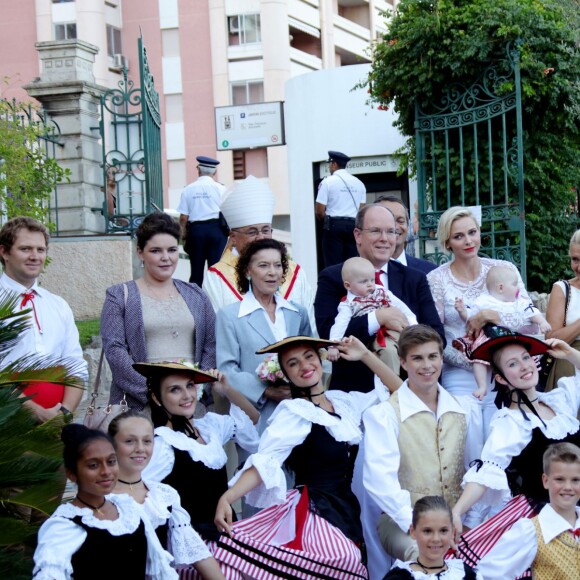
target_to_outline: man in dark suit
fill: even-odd
[[[444,330],[435,307],[425,274],[412,268],[406,267],[391,259],[396,243],[396,230],[395,219],[391,211],[379,205],[373,204],[365,206],[358,212],[355,224],[354,234],[359,255],[373,263],[377,275],[384,287],[406,303],[415,314],[419,323],[424,323],[434,328],[444,340]],[[328,338],[329,332],[337,313],[337,307],[346,293],[341,277],[342,263],[324,269],[319,275],[317,292],[314,304],[317,327],[321,338]],[[344,335],[354,335],[367,344],[381,326],[400,332],[407,324],[407,319],[399,309],[392,307],[382,308],[364,316],[352,318]],[[374,375],[364,364],[338,360],[333,366],[330,388],[346,391],[356,390],[368,393],[374,387]]]
[[[406,266],[417,269],[426,274],[437,267],[437,265],[429,261],[409,255],[405,250],[409,226],[409,215],[408,210],[401,199],[394,195],[384,195],[376,199],[374,202],[387,208],[392,212],[395,218],[397,231],[401,233],[397,235],[395,247],[391,260],[395,260]]]

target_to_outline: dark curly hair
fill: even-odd
[[[262,250],[271,249],[280,251],[283,274],[281,283],[283,283],[288,272],[289,264],[288,254],[285,244],[273,239],[261,239],[252,242],[243,250],[236,265],[236,279],[238,290],[244,295],[249,289],[249,282],[247,279],[246,274],[252,258],[256,253]]]
[[[150,239],[157,234],[167,234],[173,236],[179,243],[180,237],[180,226],[172,217],[165,213],[156,211],[146,216],[136,230],[137,247],[142,251]]]

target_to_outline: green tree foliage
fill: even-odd
[[[78,363],[31,356],[10,364],[3,364],[4,357],[18,341],[22,332],[30,322],[29,310],[12,313],[20,297],[3,294],[0,298],[0,439],[0,544],[0,577],[13,579],[30,578],[32,571],[32,554],[35,544],[39,521],[53,512],[59,504],[64,484],[63,474],[59,470],[62,463],[62,450],[60,434],[64,418],[59,417],[40,425],[22,404],[26,399],[19,396],[21,387],[35,381],[44,381],[67,385],[78,385]]]
[[[467,87],[480,80],[482,72],[492,63],[501,73],[506,71],[506,46],[520,45],[521,63],[528,285],[533,289],[548,291],[553,280],[569,276],[568,239],[578,226],[578,187],[580,183],[580,0],[402,0],[388,23],[388,31],[372,50],[373,63],[369,78],[360,84],[368,88],[371,102],[380,107],[394,106],[399,118],[394,124],[409,138],[404,153],[404,163],[413,165],[415,160],[415,102],[427,113],[436,113],[435,106],[455,83]],[[451,159],[455,161],[452,181],[459,182],[459,166],[456,148],[451,143]],[[494,87],[499,94],[513,90],[513,83]],[[473,181],[473,174],[466,173],[466,183]],[[473,192],[468,192],[467,200],[473,200]]]
[[[0,214],[9,218],[17,216],[27,216],[35,218],[47,224],[49,218],[49,204],[51,194],[57,184],[69,178],[70,170],[61,168],[51,156],[46,154],[56,137],[50,123],[45,123],[43,116],[28,105],[14,101],[0,100],[0,160],[4,160],[0,168]]]

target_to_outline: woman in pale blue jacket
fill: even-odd
[[[265,428],[269,417],[280,401],[290,397],[289,387],[269,387],[257,377],[256,369],[264,359],[264,355],[256,355],[257,350],[289,336],[301,335],[308,336],[312,334],[306,309],[300,305],[287,301],[277,292],[288,270],[288,258],[285,245],[273,239],[260,239],[249,244],[242,253],[236,267],[238,289],[244,296],[242,301],[225,307],[218,312],[216,329],[217,367],[228,376],[232,385],[250,400],[260,412],[261,416],[257,427],[260,434]]]

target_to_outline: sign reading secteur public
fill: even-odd
[[[262,103],[221,107],[215,107],[215,118],[217,150],[230,150],[285,145],[283,109],[283,102],[268,102]]]

